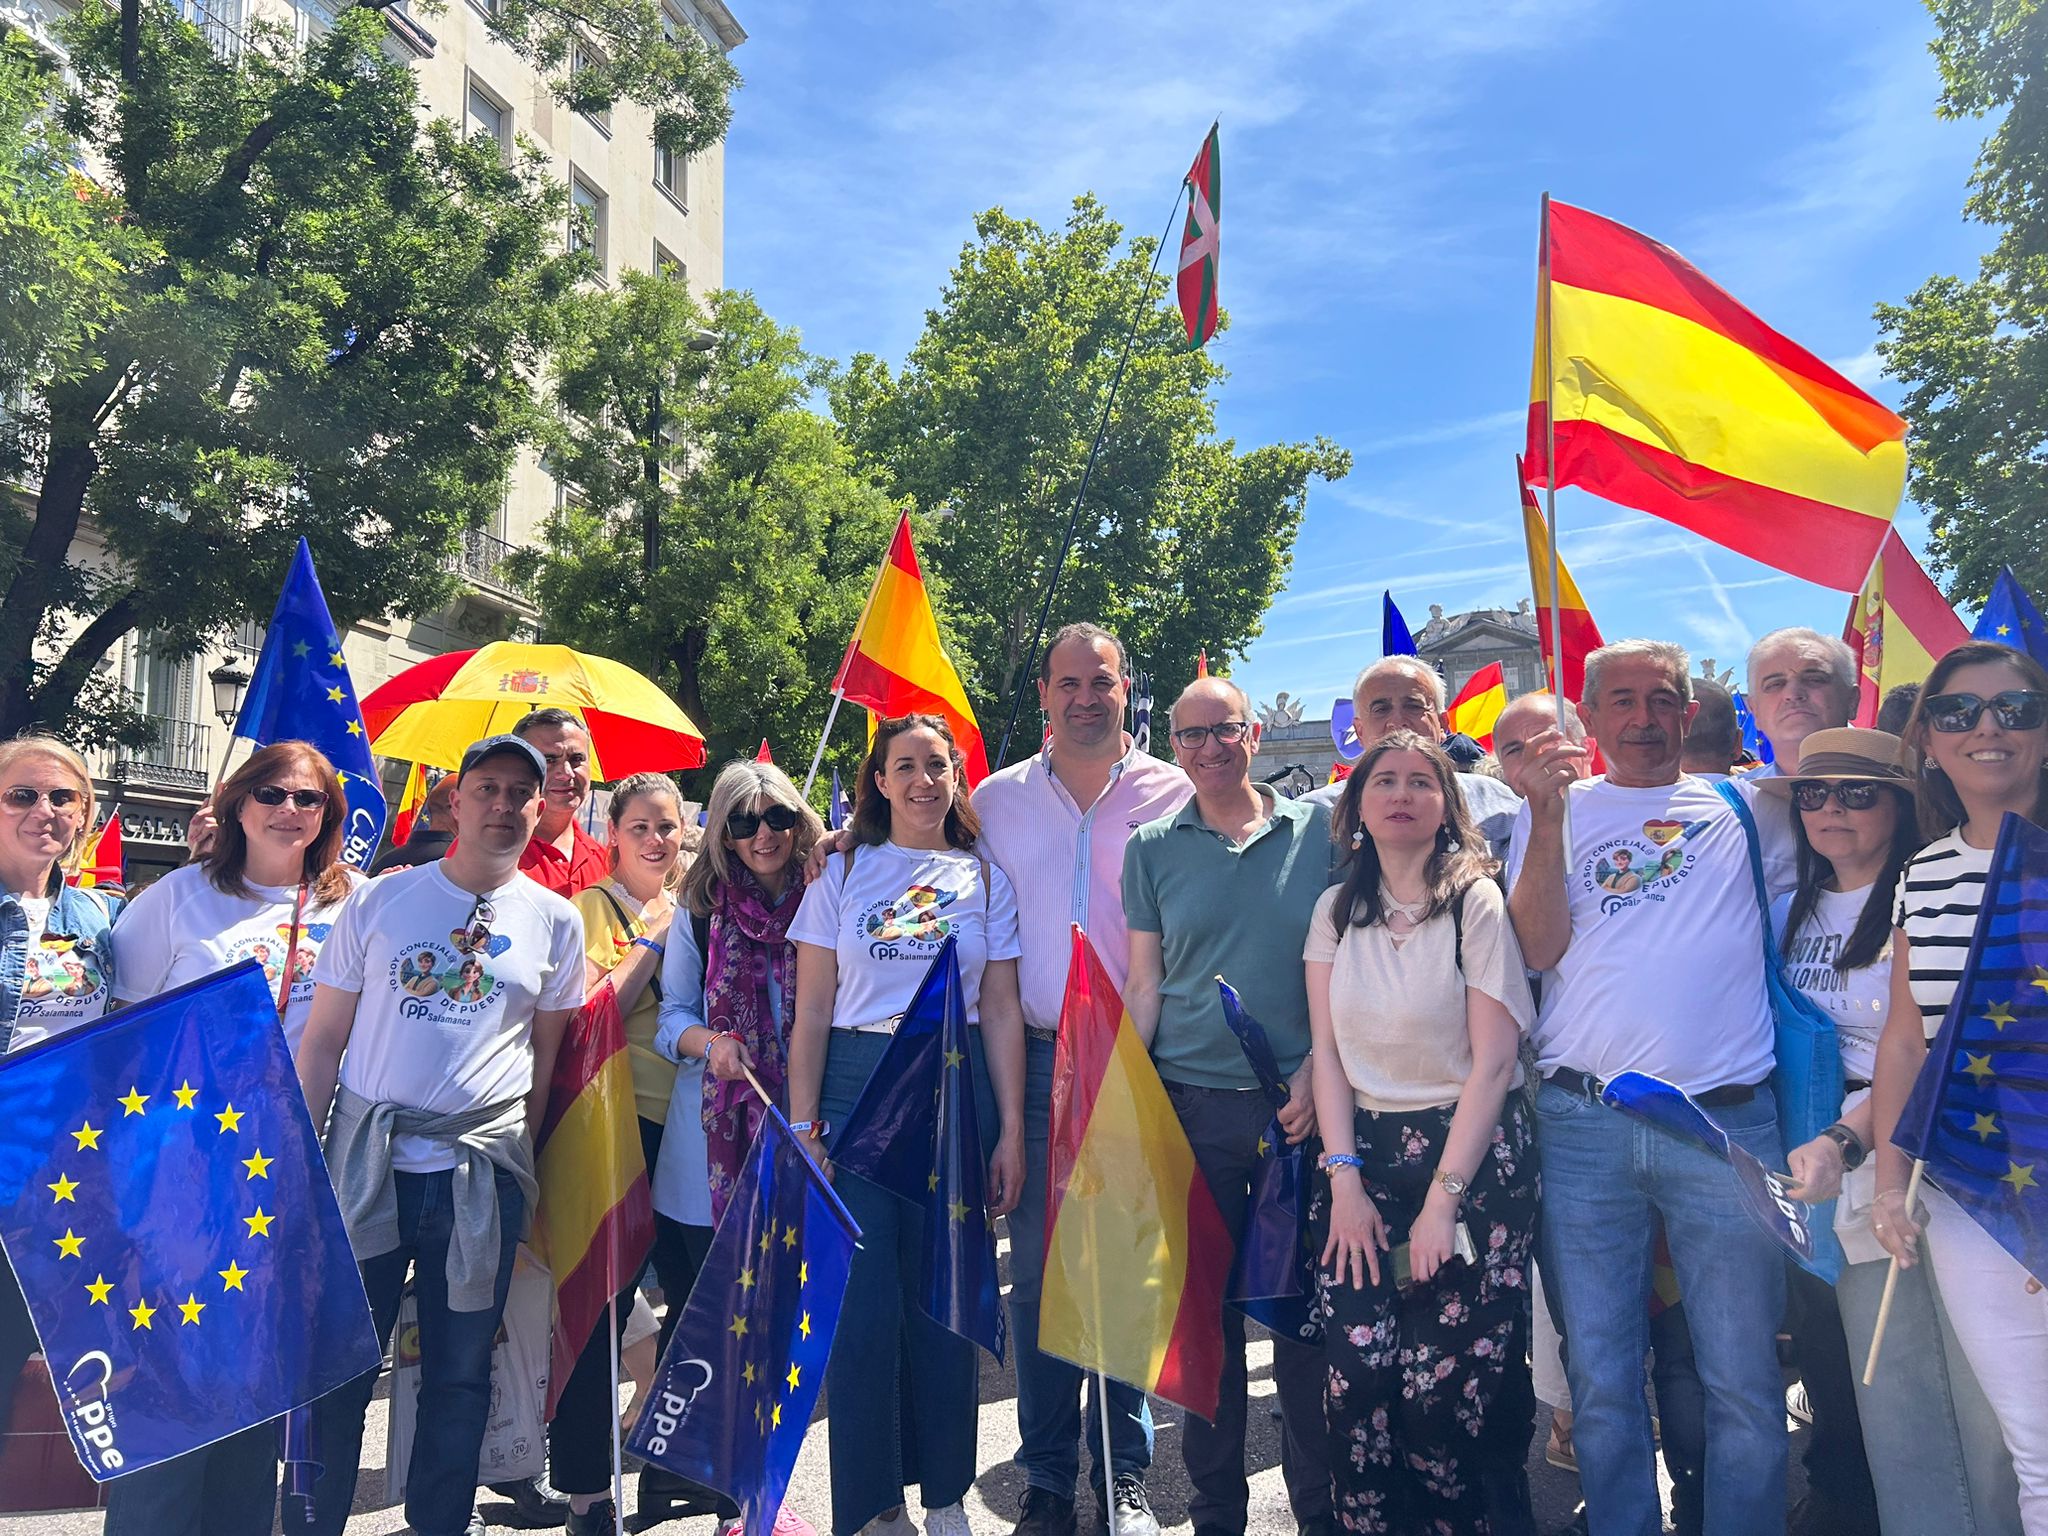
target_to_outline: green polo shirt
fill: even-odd
[[[1303,951],[1314,906],[1330,882],[1333,855],[1328,808],[1275,796],[1261,789],[1273,801],[1270,818],[1243,845],[1234,845],[1206,825],[1193,798],[1176,814],[1141,825],[1131,835],[1124,854],[1123,897],[1128,928],[1160,934],[1164,967],[1160,1019],[1151,1050],[1162,1078],[1196,1086],[1237,1089],[1256,1087],[1256,1079],[1224,1018],[1215,979],[1219,974],[1237,990],[1250,1014],[1264,1026],[1282,1070],[1292,1073],[1310,1049]]]

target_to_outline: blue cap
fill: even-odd
[[[464,752],[457,774],[458,782],[477,766],[494,756],[515,756],[523,765],[531,768],[537,780],[545,784],[547,773],[546,761],[537,749],[519,736],[506,733],[489,736],[474,743]]]

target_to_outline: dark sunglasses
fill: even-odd
[[[1868,809],[1878,802],[1882,785],[1868,781],[1833,781],[1808,780],[1793,783],[1791,791],[1792,797],[1799,810],[1811,812],[1821,810],[1831,797],[1846,811],[1860,811]]]
[[[1194,726],[1178,729],[1172,732],[1173,741],[1185,750],[1198,751],[1212,734],[1220,744],[1227,746],[1235,745],[1244,740],[1251,728],[1249,721],[1223,721],[1211,726]]]
[[[487,949],[491,936],[491,928],[495,921],[495,910],[489,899],[482,895],[478,895],[465,925],[470,948],[474,950]]]
[[[53,811],[66,811],[82,803],[82,793],[76,789],[61,787],[45,791],[25,785],[15,785],[7,788],[0,796],[8,808],[17,811],[28,811],[45,799]]]
[[[799,824],[800,817],[794,809],[781,805],[772,805],[763,812],[734,811],[729,814],[725,823],[727,834],[735,840],[745,840],[753,837],[763,823],[773,832],[784,833],[791,831]]]
[[[288,790],[282,787],[273,785],[263,785],[250,790],[250,798],[267,807],[277,807],[288,801],[297,809],[308,810],[323,806],[329,797],[324,790],[308,789]]]
[[[1947,734],[1958,734],[1975,729],[1986,707],[1991,708],[1999,725],[2006,730],[2025,731],[2040,728],[2048,719],[2048,696],[2037,690],[2023,689],[2000,692],[1988,700],[1971,693],[1944,694],[1926,698],[1921,702],[1925,717],[1933,730]]]

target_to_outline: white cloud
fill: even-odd
[[[1443,444],[1492,435],[1504,435],[1511,429],[1527,422],[1529,414],[1528,407],[1518,407],[1409,431],[1366,442],[1353,448],[1354,456],[1360,458],[1402,449]]]

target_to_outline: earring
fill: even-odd
[[[1353,829],[1350,839],[1351,846],[1355,850],[1362,846],[1364,839],[1364,833],[1362,827]]]

